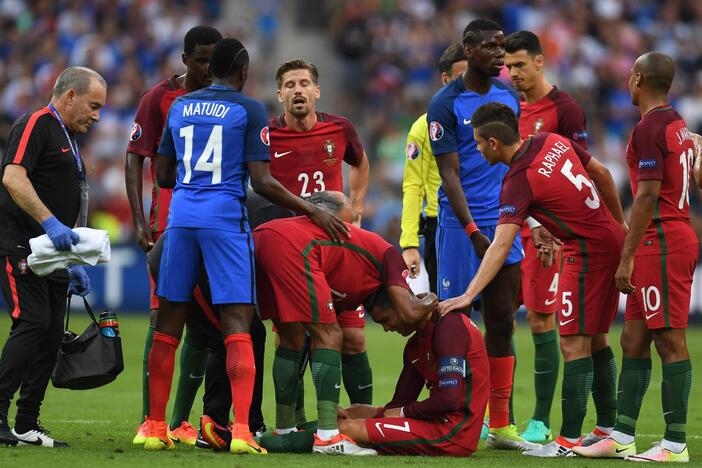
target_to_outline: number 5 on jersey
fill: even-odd
[[[191,125],[180,129],[179,136],[185,139],[184,146],[183,164],[185,169],[185,174],[183,180],[183,184],[190,184],[193,171],[212,172],[211,185],[220,184],[222,178],[221,174],[222,152],[222,125],[214,125],[212,129],[204,149],[197,159],[195,166],[191,169],[191,163],[193,152],[194,126]]]

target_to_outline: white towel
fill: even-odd
[[[55,271],[66,267],[70,264],[78,264],[94,266],[99,263],[105,263],[110,261],[111,253],[109,238],[107,231],[80,227],[73,229],[79,236],[79,243],[72,246],[70,251],[57,251],[47,234],[30,239],[29,243],[32,251],[27,260],[29,266],[36,275],[45,276]]]

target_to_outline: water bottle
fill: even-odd
[[[119,326],[116,314],[109,310],[105,310],[99,315],[98,325],[102,334],[108,337],[115,337],[119,336]]]

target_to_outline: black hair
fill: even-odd
[[[367,298],[362,303],[364,308],[369,315],[373,316],[373,311],[376,306],[384,309],[393,306],[389,296],[388,291],[386,286],[382,286],[379,288]]]
[[[249,55],[242,43],[238,39],[232,38],[224,38],[217,42],[213,51],[210,61],[209,67],[213,76],[221,79],[226,78],[241,70],[243,66],[248,65],[249,61]]]
[[[669,56],[661,52],[653,51],[644,54],[637,59],[633,68],[642,74],[645,84],[651,88],[658,91],[667,93],[670,89],[674,80],[675,70],[674,60]]]
[[[537,35],[530,31],[524,30],[512,33],[506,38],[505,51],[508,53],[515,53],[520,50],[524,50],[531,56],[542,54],[542,50],[540,41]]]
[[[466,60],[464,50],[462,45],[458,43],[454,43],[445,49],[441,55],[438,62],[438,68],[440,72],[450,74],[453,64],[460,61]]]
[[[509,145],[516,143],[519,139],[518,119],[513,110],[507,105],[497,102],[491,102],[481,106],[471,115],[471,124],[483,138],[495,138],[504,144]]]
[[[491,20],[483,18],[479,18],[470,22],[465,28],[463,32],[463,44],[474,44],[480,40],[478,33],[480,31],[502,31],[501,26],[495,22]]]
[[[290,71],[297,70],[308,70],[314,83],[318,85],[319,73],[318,68],[312,63],[308,63],[302,59],[294,59],[280,65],[276,73],[276,80],[279,90],[282,86],[282,79],[284,74]]]
[[[331,192],[326,191],[314,192],[307,200],[314,205],[324,209],[332,214],[337,214],[345,207],[345,200],[341,196],[335,195]]]
[[[192,53],[197,45],[211,45],[217,43],[223,37],[219,31],[213,27],[209,26],[200,25],[192,28],[187,32],[184,38],[184,46],[183,51],[186,55]]]

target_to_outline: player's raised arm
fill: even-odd
[[[514,241],[520,230],[521,225],[513,224],[499,224],[496,229],[494,239],[487,250],[476,275],[471,282],[463,295],[443,301],[439,305],[439,312],[444,315],[452,310],[458,309],[470,306],[475,298],[492,280],[496,275],[504,263],[512,247]]]

